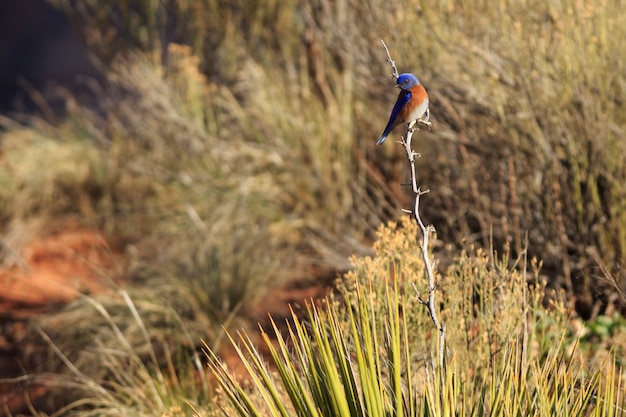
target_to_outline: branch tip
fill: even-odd
[[[381,38],[381,42],[386,52],[387,56],[387,61],[391,66],[393,70],[392,75],[396,80],[399,76],[399,73],[395,63],[391,57],[389,50],[385,42]]]

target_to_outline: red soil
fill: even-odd
[[[98,294],[111,290],[117,285],[123,285],[122,276],[123,255],[113,248],[99,232],[74,230],[35,240],[26,246],[21,254],[21,258],[8,268],[0,269],[0,386],[0,417],[7,411],[14,414],[27,411],[27,400],[34,404],[48,393],[48,387],[41,385],[26,385],[15,382],[25,373],[21,361],[24,352],[36,348],[31,346],[23,346],[18,343],[29,319],[57,310],[83,293]],[[256,306],[248,310],[246,316],[252,329],[259,322],[269,331],[268,312],[279,323],[284,323],[286,318],[290,317],[289,304],[300,314],[305,311],[304,305],[308,300],[322,298],[328,291],[330,280],[309,280],[305,282],[296,280],[281,288],[275,290]],[[237,375],[245,375],[245,371],[233,350],[226,343],[220,354]],[[312,271],[310,276],[329,276],[321,271]]]
[[[27,320],[41,314],[58,309],[82,293],[102,293],[111,289],[120,276],[119,269],[121,255],[112,251],[103,236],[97,232],[81,231],[69,231],[55,235],[38,239],[27,245],[13,265],[0,270],[0,324],[2,328],[0,335],[0,416],[8,409],[12,413],[25,411],[25,393],[33,403],[39,398],[45,396],[48,390],[45,386],[30,386],[27,390],[23,384],[15,384],[15,378],[19,378],[24,372],[20,361],[21,353],[32,347],[21,346],[14,341],[21,339]]]

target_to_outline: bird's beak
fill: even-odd
[[[395,87],[397,88],[401,88],[400,84],[396,84]]]

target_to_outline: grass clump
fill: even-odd
[[[93,298],[85,296],[71,304],[60,313],[33,322],[25,340],[20,341],[25,345],[42,346],[35,338],[42,340],[50,349],[46,353],[42,349],[31,351],[26,360],[45,364],[44,372],[31,374],[30,383],[47,386],[53,391],[44,404],[40,402],[37,407],[54,410],[56,415],[104,416],[109,415],[142,416],[167,415],[191,415],[191,406],[208,403],[210,385],[195,347],[200,344],[195,335],[210,328],[210,324],[191,316],[198,311],[192,306],[181,307],[185,300],[191,299],[187,293],[184,299],[175,300],[181,295],[174,292],[170,294],[169,303],[181,302],[179,306],[166,304],[147,291],[130,293],[121,291],[114,296]],[[33,415],[42,415],[32,408]]]

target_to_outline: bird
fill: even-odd
[[[410,73],[404,73],[398,76],[396,83],[396,87],[402,89],[393,108],[387,125],[379,140],[377,141],[377,145],[382,145],[392,130],[399,125],[403,123],[410,125],[415,121],[421,121],[428,124],[429,112],[429,98],[426,90],[415,75]]]

